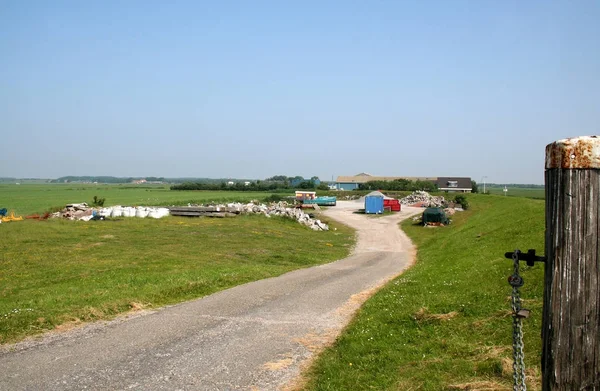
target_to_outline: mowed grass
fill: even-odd
[[[510,390],[512,378],[512,321],[509,298],[511,291],[506,279],[512,272],[512,261],[505,259],[502,254],[515,248],[523,250],[534,248],[543,255],[544,233],[544,201],[488,195],[468,195],[471,210],[454,215],[452,225],[441,228],[424,228],[406,220],[402,226],[418,247],[417,263],[367,301],[356,317],[335,343],[319,357],[309,372],[306,390],[473,390],[477,389]],[[520,291],[526,308],[532,309],[532,316],[524,322],[525,352],[529,389],[540,389],[541,323],[543,295],[543,264],[530,268],[522,263],[522,274],[526,283]]]
[[[0,208],[6,208],[10,211],[14,211],[18,215],[24,215],[44,212],[52,208],[63,207],[68,203],[92,202],[94,196],[106,199],[106,206],[114,205],[137,206],[158,206],[179,205],[191,203],[248,201],[256,199],[261,200],[267,197],[272,193],[258,192],[211,191],[171,191],[167,185],[136,185],[126,184],[120,185],[94,184],[0,184]]]
[[[545,189],[536,187],[537,188],[522,188],[512,187],[508,186],[506,194],[504,194],[503,187],[490,187],[486,188],[486,192],[496,195],[501,195],[530,198],[537,199],[545,199]],[[479,187],[480,191],[483,191],[481,184]]]
[[[160,220],[128,218],[85,222],[59,220],[15,222],[0,224],[0,343],[15,342],[27,336],[66,325],[109,318],[133,308],[151,308],[195,298],[251,281],[276,276],[291,270],[334,261],[347,255],[354,239],[353,230],[333,222],[329,232],[315,232],[289,219],[252,215],[223,219],[168,217]]]

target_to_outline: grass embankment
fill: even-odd
[[[5,184],[0,184],[0,208],[6,208],[10,211],[14,211],[17,215],[24,215],[44,212],[52,208],[63,207],[68,203],[79,203],[84,202],[91,203],[94,196],[106,199],[106,206],[114,205],[137,206],[153,206],[184,205],[188,203],[195,203],[249,201],[255,199],[262,200],[272,194],[268,192],[205,191],[171,191],[167,185],[133,185],[129,184],[115,185],[100,184],[96,185],[88,184],[29,184],[25,185]],[[293,196],[293,190],[288,193]]]
[[[345,257],[355,237],[349,228],[333,223],[336,231],[315,232],[288,219],[259,216],[241,216],[234,218],[219,219],[170,217],[159,220],[128,218],[116,220],[82,222],[58,220],[17,222],[0,224],[0,343],[14,342],[24,337],[63,325],[108,318],[131,309],[141,307],[155,307],[199,297],[240,284],[282,274],[291,270],[328,262]]]
[[[503,253],[518,247],[523,251],[533,247],[543,254],[544,232],[544,201],[512,197],[469,195],[470,210],[454,215],[452,225],[441,228],[424,228],[409,221],[403,222],[403,228],[418,247],[418,260],[414,266],[385,287],[366,303],[357,316],[333,346],[321,355],[309,372],[308,390],[467,390],[472,389],[509,390],[512,379],[512,321],[509,298],[511,291],[506,279],[512,272],[512,262],[503,258]],[[543,264],[528,269],[523,263],[522,270],[525,284],[521,291],[525,307],[532,310],[532,316],[524,322],[526,364],[528,369],[530,389],[539,389],[541,342],[540,338],[543,290]]]
[[[505,195],[502,187],[486,187],[486,192],[491,194],[511,196],[538,199],[545,199],[545,190],[543,187],[527,188],[511,187],[507,187],[507,191]],[[478,190],[483,191],[481,184]]]

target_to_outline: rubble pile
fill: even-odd
[[[51,216],[53,218],[64,218],[70,220],[78,220],[87,221],[91,220],[94,214],[94,208],[89,207],[87,203],[74,203],[72,204],[67,204],[61,211],[53,213]]]
[[[428,193],[424,191],[417,190],[411,194],[399,200],[402,205],[418,206],[423,207],[441,207],[446,204],[446,199],[442,196],[432,196]]]
[[[292,207],[286,202],[278,202],[267,205],[265,204],[250,203],[246,204],[237,203],[227,204],[226,206],[230,208],[234,208],[241,213],[250,214],[263,214],[267,217],[276,216],[281,216],[294,219],[301,224],[306,226],[316,231],[328,231],[329,229],[328,225],[317,219],[312,218],[309,214],[305,213],[302,209]]]

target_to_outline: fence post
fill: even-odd
[[[545,179],[546,185],[546,227],[545,250],[547,261],[545,272],[545,281],[542,335],[543,350],[542,354],[543,390],[600,390],[600,248],[599,244],[600,164],[600,136],[588,136],[556,141],[546,147]]]

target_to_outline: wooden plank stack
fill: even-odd
[[[170,214],[174,216],[202,217],[232,217],[236,216],[240,213],[240,209],[235,207],[213,206],[194,206],[184,207],[178,206],[176,207],[169,207]]]

